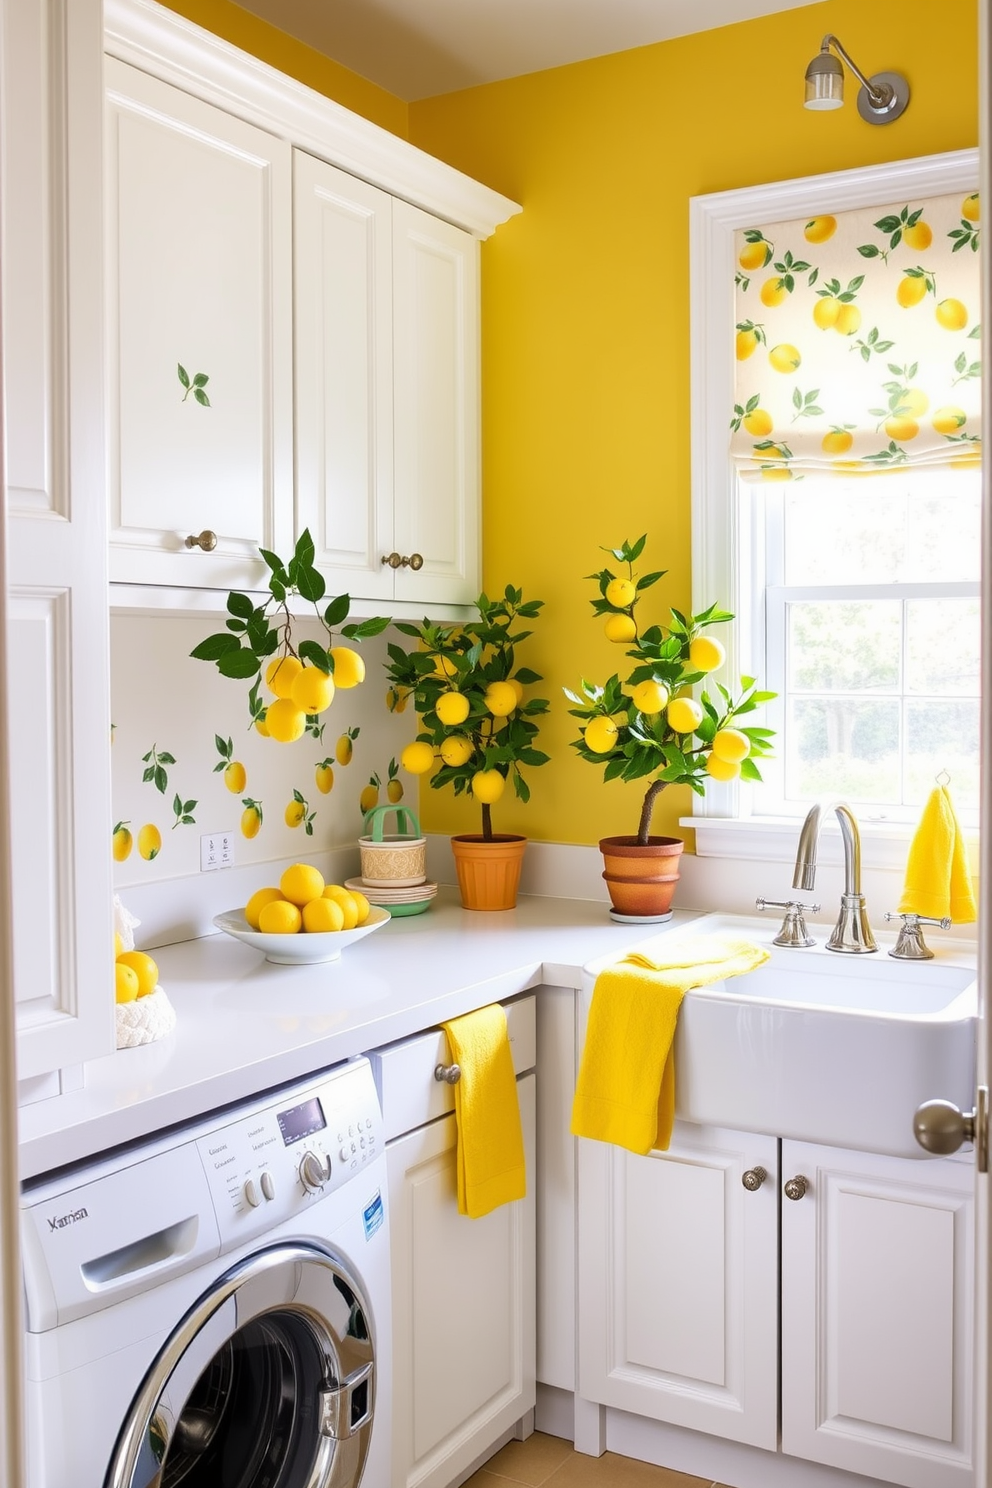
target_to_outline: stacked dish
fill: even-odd
[[[345,888],[361,890],[371,904],[388,909],[392,917],[416,915],[425,912],[438,891],[437,882],[426,880],[416,885],[397,887],[386,887],[369,884],[365,879],[359,877],[346,880]]]

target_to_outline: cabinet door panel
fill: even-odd
[[[301,152],[294,153],[297,490],[297,528],[309,527],[315,540],[317,561],[332,587],[367,597],[392,597],[393,575],[381,558],[392,550],[392,199],[385,193]]]
[[[777,1141],[771,1138],[677,1123],[670,1150],[639,1157],[607,1144],[579,1142],[579,1284],[580,1296],[579,1391],[586,1399],[773,1450],[777,1442]],[[762,1166],[768,1176],[756,1192],[748,1192],[740,1182],[745,1169]]]
[[[810,1181],[805,1197],[797,1202],[783,1201],[783,1451],[916,1488],[941,1488],[971,1481],[970,1385],[972,1365],[971,1295],[973,1183],[970,1167],[963,1163],[901,1160],[789,1142],[783,1143],[783,1171],[800,1172]]]
[[[478,245],[468,234],[398,200],[393,206],[394,236],[395,473],[394,542],[401,555],[420,554],[424,563],[418,573],[406,568],[397,571],[395,597],[414,601],[427,597],[436,602],[471,603],[479,591],[478,352]]]
[[[420,1488],[443,1488],[535,1404],[534,1286],[535,1079],[532,1074],[518,1081],[528,1168],[528,1198],[500,1208],[478,1221],[458,1215],[456,1193],[456,1128],[453,1114],[396,1140],[387,1147],[393,1254],[394,1374],[394,1484]]]
[[[111,291],[112,541],[119,550],[111,577],[158,582],[224,586],[261,577],[255,547],[283,547],[291,529],[292,432],[290,151],[288,144],[115,60],[108,59],[108,243]],[[206,527],[218,534],[213,553],[186,550],[183,538]]]

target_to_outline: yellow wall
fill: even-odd
[[[561,687],[584,675],[602,682],[623,656],[605,640],[587,602],[594,588],[582,578],[602,565],[596,548],[649,532],[648,566],[670,571],[652,593],[684,610],[690,605],[688,199],[697,194],[975,145],[977,138],[977,20],[975,0],[949,0],[937,10],[923,0],[904,0],[897,13],[877,0],[830,0],[819,5],[410,105],[411,141],[522,203],[524,212],[503,226],[483,247],[484,544],[486,588],[492,593],[509,579],[548,604],[528,658],[546,676],[555,719],[543,733],[554,763],[530,774],[532,802],[496,807],[496,826],[545,840],[593,842],[601,835],[636,830],[640,788],[601,781],[601,772],[575,758]],[[835,31],[863,68],[903,70],[913,93],[904,118],[884,128],[865,124],[855,110],[856,84],[848,77],[845,109],[819,115],[801,107],[804,68],[827,31]],[[476,830],[466,807],[425,788],[422,814],[432,830]],[[687,787],[665,792],[655,813],[654,830],[673,834],[692,801]]]
[[[167,8],[276,68],[376,124],[405,139],[408,135],[408,105],[388,92],[228,0],[160,0]]]

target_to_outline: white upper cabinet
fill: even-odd
[[[19,1079],[32,1079],[110,1051],[114,1048],[111,897],[109,741],[110,733],[104,447],[102,251],[101,215],[95,208],[102,164],[101,0],[12,0],[3,6],[2,77],[3,348],[7,458],[8,759],[12,788],[8,811],[16,873],[11,886]]]
[[[108,59],[106,179],[111,409],[110,433],[111,577],[137,582],[220,587],[257,585],[264,571],[256,556],[259,545],[282,552],[292,540],[292,452],[291,149],[284,141],[117,60]],[[213,549],[187,546],[187,536],[216,535]]]

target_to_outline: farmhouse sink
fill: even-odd
[[[772,959],[754,972],[694,990],[682,1002],[676,1037],[676,1116],[684,1120],[911,1158],[925,1158],[913,1135],[913,1114],[921,1102],[940,1097],[969,1110],[975,1101],[976,956],[969,945],[931,939],[935,960],[923,962],[898,961],[886,954],[895,937],[881,936],[878,954],[851,956],[825,951],[826,927],[810,927],[819,944],[806,950],[773,946],[779,920],[711,914],[639,944],[639,952],[661,959],[675,937],[721,933],[746,937],[768,949]],[[583,970],[583,988],[590,998],[596,974],[610,961],[604,958]]]

